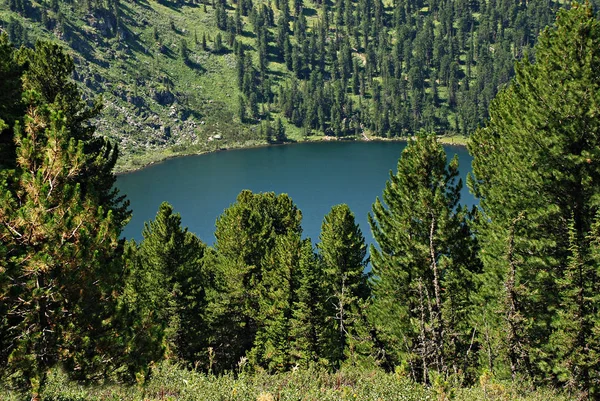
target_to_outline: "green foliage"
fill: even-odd
[[[204,323],[205,293],[204,287],[206,283],[201,261],[206,246],[193,234],[181,227],[181,218],[168,203],[161,203],[155,220],[145,224],[143,232],[144,239],[137,248],[135,244],[130,244],[130,252],[126,259],[130,265],[130,272],[127,282],[127,297],[125,307],[129,308],[130,329],[135,335],[135,344],[131,345],[133,358],[146,358],[153,361],[162,360],[164,351],[169,356],[175,356],[192,365],[206,349],[206,328]]]
[[[482,217],[478,229],[486,275],[487,314],[483,315],[495,335],[488,339],[489,356],[499,374],[526,374],[543,381],[554,380],[565,383],[576,383],[595,397],[598,390],[593,378],[598,367],[592,367],[588,358],[598,352],[595,331],[598,306],[593,306],[598,277],[594,260],[595,223],[600,199],[600,171],[597,164],[600,135],[599,105],[600,83],[600,24],[588,4],[573,4],[571,11],[560,11],[554,26],[540,34],[534,64],[526,59],[516,65],[516,80],[498,95],[490,109],[491,119],[486,127],[477,131],[469,146],[474,157],[472,189],[481,200]],[[576,331],[577,341],[570,338]]]
[[[373,267],[373,282],[374,302],[372,317],[390,365],[404,363],[413,379],[428,382],[430,371],[446,374],[461,371],[465,374],[473,362],[469,357],[473,332],[470,321],[471,294],[476,291],[474,275],[478,267],[472,235],[467,225],[468,212],[458,205],[462,181],[455,181],[458,174],[458,161],[456,157],[447,165],[445,150],[432,135],[421,134],[405,148],[398,162],[398,172],[390,176],[383,193],[383,202],[377,199],[368,218],[378,246],[372,245],[370,250]]]
[[[259,307],[257,319],[257,332],[253,347],[248,354],[250,361],[254,364],[263,366],[269,371],[286,371],[292,366],[292,359],[290,355],[290,330],[292,314],[292,309],[296,296],[297,279],[299,266],[302,258],[308,256],[303,251],[304,247],[299,232],[292,232],[287,235],[277,237],[274,248],[266,254],[263,263],[263,273],[259,288],[260,296],[258,301]]]
[[[364,272],[366,265],[366,247],[364,237],[355,220],[354,215],[346,204],[333,206],[331,210],[324,218],[321,229],[320,240],[317,246],[323,270],[324,294],[326,298],[323,306],[326,316],[328,329],[326,333],[329,337],[327,346],[322,357],[329,359],[334,366],[338,366],[342,362],[349,357],[351,343],[368,340],[359,337],[358,328],[363,322],[364,303],[370,296],[369,289],[367,285],[367,277]]]
[[[295,289],[289,326],[290,346],[290,365],[306,367],[318,362],[329,362],[324,360],[329,338],[326,323],[327,319],[325,306],[327,302],[324,286],[324,275],[322,264],[318,262],[309,238],[303,242],[295,279]]]
[[[69,77],[73,62],[55,45],[39,42],[34,50],[24,50],[18,55],[26,67],[22,80],[26,112],[14,124],[15,167],[1,171],[0,227],[0,298],[2,302],[0,322],[0,363],[3,375],[11,375],[20,384],[31,390],[34,396],[43,388],[47,370],[57,364],[65,366],[73,376],[83,379],[93,379],[114,368],[123,345],[117,330],[118,300],[123,288],[123,275],[120,257],[122,251],[121,230],[128,217],[127,205],[112,187],[114,180],[112,169],[116,155],[104,140],[91,137],[94,129],[89,126],[90,111],[84,104],[79,93]]]
[[[71,382],[61,372],[53,371],[49,378],[47,388],[43,395],[44,399],[66,401],[105,401],[109,400],[130,401],[144,399],[149,401],[170,400],[192,401],[199,400],[237,400],[241,401],[294,400],[344,401],[348,400],[374,401],[378,400],[415,401],[431,399],[443,399],[433,390],[412,382],[393,373],[385,373],[380,370],[368,370],[346,369],[335,373],[313,368],[299,370],[275,375],[263,374],[236,376],[232,374],[214,376],[187,370],[172,364],[161,363],[153,371],[150,380],[143,386],[130,386],[111,384],[106,385],[86,386]],[[499,382],[492,379],[472,388],[456,389],[453,400],[465,401],[487,400],[491,401],[510,400],[520,401],[569,400],[576,398],[579,394],[571,394],[545,388],[527,389],[509,382]],[[4,394],[7,401],[15,401],[24,399],[18,394],[9,392]]]
[[[238,195],[236,203],[231,206],[217,219],[215,235],[216,239],[215,247],[216,255],[206,262],[210,270],[215,272],[215,292],[208,307],[211,315],[211,341],[218,363],[217,369],[232,369],[251,348],[269,347],[270,330],[282,330],[274,326],[282,323],[280,313],[289,318],[291,276],[296,264],[301,244],[299,237],[301,233],[301,213],[286,194],[278,195],[272,193],[254,194],[246,189]],[[282,290],[266,294],[277,281],[281,280]],[[256,343],[257,333],[266,335],[264,342]],[[297,244],[291,247],[285,247],[286,242]],[[263,359],[256,357],[254,363],[261,363]],[[275,310],[282,306],[284,310]]]

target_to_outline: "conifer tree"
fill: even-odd
[[[355,221],[354,215],[346,204],[341,204],[333,207],[323,220],[320,237],[320,241],[317,246],[323,267],[324,289],[326,298],[324,307],[326,310],[330,337],[327,352],[327,356],[332,364],[338,365],[345,359],[350,341],[356,334],[355,326],[359,324],[361,315],[360,302],[366,300],[369,296],[367,284],[367,277],[364,272],[366,265],[366,247],[362,233]]]
[[[290,355],[290,325],[295,297],[296,283],[303,246],[299,233],[291,231],[288,235],[276,237],[275,247],[266,254],[263,263],[263,276],[259,286],[259,309],[257,323],[257,332],[253,348],[249,353],[250,360],[253,364],[262,366],[270,371],[283,371],[291,367],[292,359]]]
[[[246,118],[246,103],[244,99],[243,95],[239,95],[238,100],[238,116],[241,122],[245,122]]]
[[[275,135],[278,143],[282,143],[286,141],[287,139],[285,128],[280,117],[278,117],[276,121]]]
[[[215,38],[213,46],[213,52],[217,54],[221,53],[223,50],[222,36],[220,32],[215,36]]]
[[[292,315],[290,321],[290,363],[294,365],[306,366],[324,359],[328,348],[331,329],[327,324],[327,314],[324,275],[322,267],[315,255],[310,239],[306,239],[303,243],[295,278],[295,292],[292,307]]]
[[[193,363],[198,353],[206,348],[202,343],[206,334],[203,322],[204,294],[204,284],[202,266],[200,262],[203,256],[205,246],[195,235],[182,228],[180,215],[174,213],[171,205],[164,201],[160,206],[154,221],[147,222],[144,227],[143,234],[144,239],[138,247],[129,280],[131,298],[129,301],[134,307],[142,320],[146,321],[144,314],[152,314],[152,323],[163,331],[162,335],[157,331],[159,342],[166,337],[167,354],[179,356],[182,360]]]
[[[415,141],[410,141],[399,159],[397,174],[391,174],[383,193],[383,201],[377,199],[368,220],[378,245],[370,248],[373,271],[374,304],[372,310],[372,319],[383,343],[388,364],[401,366],[416,380],[428,382],[430,372],[446,374],[452,371],[465,370],[465,354],[473,334],[465,309],[474,290],[473,276],[477,271],[477,264],[473,257],[472,235],[466,224],[466,211],[458,206],[462,182],[456,180],[458,173],[458,161],[455,156],[448,166],[445,151],[433,135],[420,134]]]
[[[123,350],[123,340],[117,333],[118,302],[123,289],[123,274],[120,257],[122,251],[121,230],[128,216],[127,207],[112,186],[114,182],[112,148],[104,139],[92,137],[93,129],[89,123],[89,112],[70,77],[73,62],[57,45],[38,43],[35,50],[24,50],[21,57],[28,59],[27,71],[22,79],[27,109],[22,121],[15,124],[16,163],[13,169],[2,169],[0,208],[0,296],[3,306],[0,363],[8,372],[19,372],[35,398],[44,385],[47,369],[59,363],[78,378],[95,378],[115,367]]]
[[[600,220],[596,217],[592,225],[591,230],[583,240],[576,238],[576,230],[572,220],[569,226],[570,254],[563,278],[559,280],[558,284],[561,307],[553,322],[554,330],[550,339],[550,344],[556,352],[556,358],[554,370],[560,380],[565,381],[572,390],[579,390],[593,399],[598,393],[597,383],[600,379],[600,342],[597,334],[600,330],[600,314],[594,312],[600,302],[600,271],[599,267],[600,243]]]
[[[34,49],[22,49],[21,57],[27,61],[28,67],[23,77],[23,90],[32,90],[41,95],[41,99],[63,113],[70,136],[83,143],[84,159],[80,174],[74,177],[85,194],[88,190],[95,191],[100,197],[99,201],[103,205],[105,213],[114,213],[116,221],[123,225],[128,221],[131,213],[128,209],[129,203],[124,196],[119,196],[118,190],[115,186],[116,178],[113,171],[119,152],[117,146],[113,144],[105,137],[95,134],[97,128],[89,122],[99,115],[102,106],[99,102],[93,102],[91,108],[82,97],[76,84],[71,78],[74,68],[73,60],[59,45],[47,42],[37,42]]]
[[[553,377],[561,381],[574,381],[597,397],[597,387],[590,382],[588,357],[593,351],[576,346],[566,335],[554,335],[554,341],[548,342],[557,326],[564,333],[568,325],[589,322],[599,306],[586,296],[598,280],[589,260],[593,248],[590,234],[598,211],[598,197],[600,193],[600,168],[596,162],[600,143],[600,77],[600,24],[589,5],[573,4],[572,10],[559,12],[554,27],[546,29],[539,37],[534,64],[526,57],[515,66],[516,80],[498,95],[490,107],[490,121],[473,136],[469,148],[474,157],[472,189],[479,199],[483,214],[478,229],[486,275],[488,313],[483,315],[495,329],[496,337],[490,340],[497,374],[526,374],[542,379]],[[590,340],[590,347],[595,347],[585,323],[578,335],[579,344]],[[503,310],[504,319],[498,319],[496,310]],[[575,302],[575,294],[582,294],[581,302]]]
[[[267,274],[267,269],[275,269],[266,259],[276,247],[281,238],[301,234],[301,213],[286,194],[276,195],[272,193],[254,194],[246,189],[237,196],[236,203],[230,206],[217,220],[215,235],[215,254],[210,256],[205,262],[210,270],[215,272],[215,290],[211,296],[208,311],[211,321],[211,343],[220,369],[231,369],[252,349],[258,329],[266,327],[265,316],[261,311],[261,300],[266,283],[262,283],[266,275],[285,274],[283,264],[281,269]]]
[[[182,38],[180,42],[180,55],[182,60],[187,64],[189,61],[189,51],[188,47],[187,42],[186,40]]]

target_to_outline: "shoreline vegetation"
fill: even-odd
[[[196,156],[218,152],[236,150],[259,148],[271,146],[285,146],[295,144],[299,144],[323,142],[351,141],[370,142],[406,142],[411,138],[407,137],[401,137],[387,138],[370,135],[343,137],[339,138],[323,135],[312,135],[298,140],[292,139],[282,143],[268,143],[263,141],[253,140],[249,140],[244,142],[226,143],[222,147],[216,146],[211,149],[199,149],[193,146],[180,151],[173,151],[173,148],[159,149],[155,151],[150,151],[140,155],[126,155],[130,157],[124,162],[119,161],[115,167],[115,175],[122,175],[135,172],[164,162],[173,158]],[[469,138],[461,135],[437,135],[438,142],[446,146],[457,146],[466,147],[468,143]]]

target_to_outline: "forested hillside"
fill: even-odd
[[[100,133],[118,141],[122,155],[118,165],[129,169],[174,154],[192,153],[251,144],[301,139],[309,135],[346,136],[368,134],[390,137],[410,136],[423,127],[439,134],[456,133],[467,136],[485,120],[489,103],[496,93],[513,75],[513,61],[530,51],[540,30],[552,23],[558,4],[550,0],[522,1],[424,1],[340,0],[336,2],[306,1],[157,1],[106,0],[64,1],[3,0],[0,4],[0,25],[15,45],[32,46],[38,38],[57,41],[69,49],[76,63],[75,77],[86,98],[103,97],[104,109],[95,121]]]

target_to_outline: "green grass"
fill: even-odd
[[[447,386],[427,387],[413,382],[401,375],[386,373],[380,370],[366,370],[348,369],[335,373],[330,373],[317,369],[299,369],[295,371],[273,375],[264,373],[214,376],[181,369],[174,365],[163,363],[154,369],[151,379],[143,384],[131,386],[112,384],[85,386],[69,381],[65,375],[57,371],[51,373],[43,396],[43,400],[64,401],[139,401],[166,401],[210,401],[214,400],[233,401],[379,401],[396,400],[400,401],[445,400],[463,400],[467,401],[486,400],[558,401],[571,399],[576,394],[568,394],[545,388],[534,390],[523,383],[499,382],[483,376],[479,384],[471,388],[452,388]],[[26,394],[4,391],[6,401],[19,401],[28,399]]]
[[[467,146],[469,140],[470,139],[461,135],[447,135],[445,136],[438,136],[438,141],[443,144],[448,145]]]

